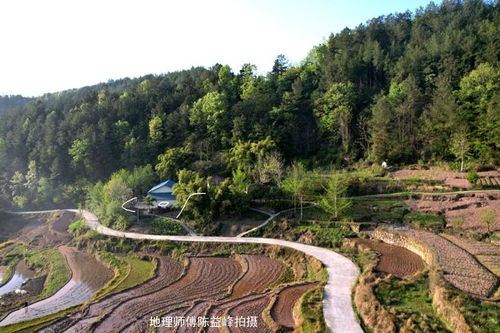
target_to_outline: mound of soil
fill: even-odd
[[[416,274],[424,268],[424,264],[421,258],[414,253],[402,247],[397,246],[365,239],[356,239],[355,242],[360,245],[365,246],[379,253],[379,260],[375,269],[381,272],[388,273],[401,278],[407,277]]]

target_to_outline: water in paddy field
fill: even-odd
[[[15,323],[42,317],[81,304],[90,299],[93,294],[96,290],[81,281],[77,281],[72,279],[62,288],[52,296],[48,298],[30,305],[26,308],[15,311],[11,313],[2,321],[0,321],[0,327]]]
[[[22,284],[29,279],[33,277],[33,272],[28,268],[24,262],[20,262],[20,263],[16,265],[16,269],[11,279],[4,285],[0,289],[0,296],[15,290],[17,289],[21,289]],[[0,280],[2,279],[2,275],[0,275]]]

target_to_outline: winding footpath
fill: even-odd
[[[353,287],[359,273],[358,267],[349,259],[333,251],[323,248],[277,239],[265,238],[245,237],[241,234],[236,237],[202,236],[177,236],[155,235],[118,231],[104,226],[100,224],[97,217],[92,213],[86,210],[66,209],[68,211],[75,212],[82,215],[89,227],[101,234],[121,238],[190,242],[242,243],[250,243],[274,245],[288,247],[300,251],[321,261],[327,270],[329,278],[324,290],[323,307],[324,316],[326,324],[331,332],[350,333],[354,333],[363,332],[356,318],[353,308],[352,300],[351,296]],[[261,226],[268,223],[280,213],[271,215]],[[22,214],[46,213],[52,211],[31,211]]]

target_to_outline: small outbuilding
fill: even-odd
[[[148,192],[148,196],[152,198],[156,201],[154,205],[161,208],[168,208],[174,206],[177,202],[176,197],[173,193],[173,187],[176,183],[172,180],[168,180],[161,183],[151,188]]]

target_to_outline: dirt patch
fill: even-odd
[[[60,246],[58,249],[65,257],[72,272],[72,280],[83,283],[93,289],[98,290],[103,287],[105,283],[113,277],[112,271],[94,257],[84,252],[77,250],[76,248],[64,246]]]
[[[294,315],[294,308],[296,303],[305,292],[310,289],[314,287],[317,283],[306,283],[308,284],[303,284],[288,286],[284,288],[279,292],[278,297],[271,310],[271,316],[274,321],[280,325],[292,328],[295,327],[296,323]]]
[[[6,266],[1,266],[0,264],[0,282],[1,284],[2,280],[7,268]]]
[[[442,214],[447,222],[447,227],[452,228],[459,228],[476,233],[486,233],[488,230],[487,226],[481,219],[481,212],[488,210],[500,211],[500,200],[495,199],[486,193],[473,193],[465,195],[439,195],[425,196],[420,200],[413,199],[406,201],[407,205],[413,210],[424,212],[432,212]],[[500,214],[497,214],[495,223],[490,228],[491,232],[500,231]]]
[[[239,234],[249,230],[261,224],[265,221],[266,217],[263,216],[261,220],[253,218],[248,217],[244,217],[235,219],[234,218],[225,220],[221,220],[217,221],[222,225],[219,231],[219,235],[224,236],[235,236]]]
[[[51,230],[62,234],[71,236],[68,231],[68,228],[71,223],[75,221],[76,217],[76,213],[74,212],[64,211],[63,213],[50,224],[51,228]]]
[[[437,169],[432,169],[427,170],[409,170],[407,169],[399,170],[393,173],[394,178],[399,179],[406,179],[415,178],[427,180],[431,180],[438,181],[451,186],[467,189],[472,187],[472,184],[469,183],[466,178],[468,174],[464,172],[452,171],[448,171]],[[497,170],[493,171],[477,172],[480,178],[496,178],[500,177],[500,172]]]
[[[30,223],[20,230],[19,230],[17,238],[20,241],[31,246],[48,247],[56,247],[67,243],[72,239],[72,235],[67,232],[67,226],[75,220],[76,216],[75,212],[61,211],[48,216],[43,216],[32,219]]]
[[[356,239],[355,242],[360,245],[365,246],[379,253],[380,254],[378,262],[375,268],[375,270],[386,273],[392,274],[395,276],[402,278],[416,274],[424,268],[424,263],[420,257],[412,252],[402,247],[397,246],[365,239]]]

